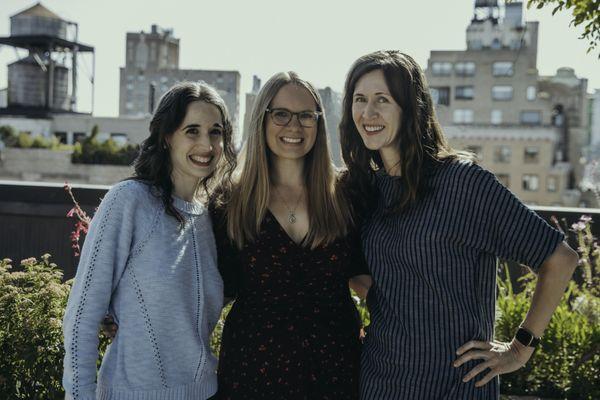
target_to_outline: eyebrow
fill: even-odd
[[[391,94],[387,92],[383,92],[379,91],[381,92],[376,92],[375,95],[384,95],[391,96]],[[355,96],[365,96],[365,95],[359,92],[356,92],[352,95]]]
[[[190,124],[186,126],[182,129],[197,128],[201,127],[201,125],[199,124]],[[223,125],[220,123],[216,123],[211,127],[216,127],[223,128]]]

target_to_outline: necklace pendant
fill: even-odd
[[[296,221],[296,217],[294,213],[293,212],[289,212],[289,215],[288,219],[290,223],[294,224]]]

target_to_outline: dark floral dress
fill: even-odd
[[[358,399],[358,388],[360,357],[360,319],[348,290],[348,277],[360,274],[368,274],[358,234],[312,250],[294,243],[272,214],[268,211],[256,242],[238,250],[228,239],[222,214],[213,210],[213,224],[217,242],[219,267],[225,284],[225,296],[236,299],[224,325],[218,371],[219,399]]]

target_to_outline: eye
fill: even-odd
[[[364,97],[362,96],[356,96],[355,95],[354,100],[355,103],[364,102],[366,101]]]
[[[281,118],[288,118],[290,114],[288,111],[282,110],[277,110],[273,112],[274,117]]]
[[[186,134],[192,136],[197,135],[199,132],[197,128],[191,128],[187,130],[186,129]]]
[[[219,136],[223,134],[222,130],[218,128],[213,128],[215,129],[211,129],[209,133],[211,134],[209,135],[214,135]]]
[[[305,120],[312,120],[316,119],[316,114],[312,112],[303,112],[299,114],[300,119]]]
[[[377,101],[380,103],[389,103],[389,100],[386,98],[382,96],[378,97]]]

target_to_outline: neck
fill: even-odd
[[[379,150],[379,152],[382,160],[386,171],[388,175],[395,176],[401,176],[401,171],[400,160],[401,162],[399,151],[393,148],[383,148]]]
[[[273,156],[271,160],[271,167],[270,176],[272,185],[290,187],[305,187],[304,176],[304,158],[296,159],[283,159]]]
[[[171,179],[173,183],[173,194],[177,197],[182,199],[188,202],[194,202],[196,197],[197,190],[200,184],[200,180],[196,178],[183,175],[174,170],[171,175]]]

